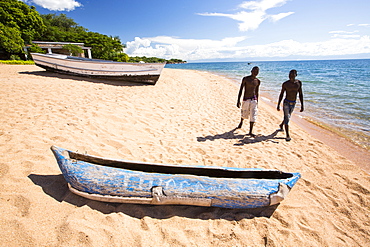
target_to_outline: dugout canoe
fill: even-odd
[[[155,85],[166,63],[128,63],[103,60],[78,57],[56,54],[49,54],[31,53],[33,59],[36,65],[49,71],[59,73],[85,77],[107,79],[137,82]]]
[[[106,202],[163,205],[187,205],[230,208],[256,208],[278,204],[284,199],[300,177],[300,173],[288,173],[275,170],[269,170],[254,168],[244,168],[179,165],[141,162],[118,159],[111,159],[75,152],[52,145],[51,149],[54,155],[71,192],[86,198]]]

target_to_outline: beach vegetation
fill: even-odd
[[[34,7],[31,7],[21,1],[15,0],[0,0],[0,57],[4,59],[10,59],[10,56],[14,54],[24,58],[25,50],[24,52],[23,48],[25,44],[30,44],[33,39],[36,35],[41,33],[45,30],[45,26],[41,17]]]
[[[82,48],[76,45],[72,44],[69,44],[65,45],[61,48],[68,50],[71,56],[77,56],[83,52]]]
[[[21,39],[21,34],[19,30],[18,29],[14,27],[6,26],[2,23],[0,23],[0,53],[4,55],[2,56],[5,58],[10,58],[11,54],[17,54],[22,52],[22,50],[24,42],[22,38]]]
[[[0,60],[1,65],[2,64],[17,65],[34,65],[34,62],[31,60],[26,60],[28,61],[22,60]]]
[[[75,40],[77,39],[79,34],[87,31],[87,29],[80,26],[72,19],[63,14],[58,15],[54,14],[45,14],[40,16],[41,17],[46,27],[45,31],[36,37],[34,38],[39,41],[63,42],[76,42]]]
[[[30,55],[30,53],[39,53],[44,54],[47,52],[41,48],[36,44],[32,43],[31,46],[28,47],[27,52],[28,50],[28,55]]]
[[[45,32],[36,37],[38,41],[65,42],[84,43],[84,46],[91,47],[92,57],[98,59],[113,60],[122,59],[116,54],[122,53],[124,46],[121,42],[118,36],[114,37],[105,35],[95,32],[91,32],[87,29],[79,25],[72,19],[63,14],[58,15],[54,14],[41,15],[41,16],[46,26]],[[68,50],[75,54],[83,52],[74,51],[71,45]]]
[[[21,59],[18,55],[14,55],[14,54],[10,56],[10,60],[21,60]]]
[[[130,57],[129,62],[135,63],[139,62],[152,63],[162,63],[166,62],[166,60],[161,58],[151,57],[144,57],[146,56],[141,57],[135,56],[137,57]]]
[[[167,64],[178,64],[185,63],[187,62],[180,59],[169,59],[171,60],[166,60]]]
[[[115,60],[115,54],[123,52],[124,45],[120,41],[119,37],[114,37],[105,35],[95,32],[85,32],[80,34],[80,37],[74,42],[83,42],[86,46],[91,47],[91,50],[93,58],[108,60]]]
[[[121,52],[119,53],[114,54],[114,59],[113,59],[114,61],[123,62],[129,62],[130,57],[125,53]]]
[[[185,63],[187,62],[180,59],[172,59],[168,60],[160,58],[154,57],[148,57],[144,56],[140,57],[138,56],[134,56],[136,57],[130,57],[128,62],[137,63],[137,62],[154,63],[161,63],[174,64]]]

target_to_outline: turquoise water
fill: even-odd
[[[288,74],[291,69],[296,69],[298,73],[297,79],[302,80],[305,105],[305,109],[304,116],[323,124],[344,135],[358,144],[366,148],[370,148],[370,59],[360,59],[356,60],[337,60],[303,61],[279,61],[257,62],[248,63],[244,62],[191,63],[185,64],[168,64],[165,68],[175,68],[207,71],[225,76],[231,79],[239,85],[243,76],[250,74],[250,71],[253,66],[257,66],[261,69],[258,77],[261,81],[261,92],[269,94],[274,102],[277,102],[281,88],[281,84],[288,79]],[[298,111],[299,103],[296,107],[296,114]]]

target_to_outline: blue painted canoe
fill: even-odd
[[[54,146],[50,150],[52,150],[71,191],[76,194],[89,199],[107,202],[164,205],[184,205],[207,206],[229,208],[254,208],[268,206],[280,203],[284,199],[300,177],[300,173],[287,173],[276,170],[269,170],[253,168],[212,167],[208,166],[191,166],[138,162],[126,160],[104,158],[75,152]]]

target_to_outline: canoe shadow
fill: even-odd
[[[65,79],[79,81],[85,81],[95,83],[99,83],[117,86],[153,86],[153,85],[137,82],[126,81],[116,80],[102,79],[86,77],[81,77],[72,75],[62,74],[46,71],[21,71],[23,72],[19,72],[19,74],[34,75],[42,77]]]
[[[237,128],[235,128],[222,134],[210,135],[203,137],[197,137],[197,142],[213,141],[217,139],[239,139],[237,143],[233,144],[236,146],[242,146],[242,145],[269,141],[275,143],[279,143],[279,139],[286,139],[283,137],[277,137],[275,136],[279,133],[279,129],[275,131],[269,135],[264,135],[258,134],[254,137],[252,137],[248,135],[240,134],[236,134],[234,133]]]
[[[44,193],[50,196],[59,202],[67,202],[78,207],[86,205],[93,209],[105,214],[117,213],[120,212],[135,218],[141,219],[147,216],[152,218],[161,219],[167,219],[176,216],[194,219],[210,220],[221,219],[232,221],[238,221],[244,219],[252,219],[258,217],[263,217],[270,218],[277,208],[279,204],[272,206],[250,209],[231,209],[211,207],[206,207],[171,205],[153,205],[131,204],[108,203],[91,200],[76,195],[69,191],[67,183],[62,174],[58,175],[46,175],[30,174],[28,177],[34,184],[39,186],[43,189]]]

